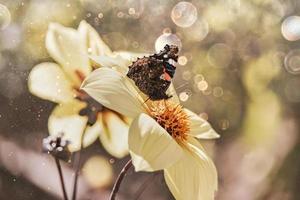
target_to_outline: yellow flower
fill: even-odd
[[[216,169],[212,161],[205,152],[198,139],[212,139],[220,137],[212,128],[209,123],[191,111],[180,106],[176,93],[171,94],[176,98],[154,102],[149,100],[145,103],[145,99],[132,82],[123,74],[108,68],[100,68],[91,73],[83,83],[81,87],[92,97],[105,106],[122,114],[133,118],[129,131],[128,142],[130,154],[136,171],[149,171],[164,170],[164,176],[169,189],[177,200],[210,200],[214,198],[214,193],[217,189],[217,174]]]
[[[46,38],[46,47],[50,55],[57,63],[48,62],[40,63],[33,68],[29,76],[28,85],[31,93],[41,98],[54,102],[58,104],[49,118],[48,127],[50,135],[64,134],[64,138],[71,141],[70,148],[71,151],[76,151],[80,149],[81,137],[85,130],[83,141],[84,148],[92,143],[99,137],[103,145],[108,152],[114,156],[118,157],[122,157],[128,154],[128,146],[127,142],[128,136],[128,120],[123,116],[105,107],[88,96],[84,91],[80,90],[80,86],[85,77],[89,75],[94,68],[101,66],[93,62],[89,58],[97,59],[97,56],[106,56],[113,59],[120,66],[127,67],[131,62],[135,55],[128,52],[112,52],[109,47],[105,44],[95,30],[88,24],[83,20],[77,29],[68,28],[56,23],[50,23]]]

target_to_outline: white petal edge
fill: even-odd
[[[129,139],[128,139],[130,154],[132,158],[132,161],[136,171],[152,171],[161,170],[165,168],[170,166],[180,159],[182,155],[182,148],[156,121],[146,114],[141,114],[136,118],[134,119],[130,127],[129,132]]]
[[[85,21],[84,20],[80,22],[78,29],[78,31],[82,38],[89,54],[90,55],[98,56],[103,55],[112,55],[112,51],[110,49],[101,38],[94,28],[89,24]]]
[[[145,105],[143,101],[140,96],[126,77],[125,77],[120,73],[114,70],[107,68],[99,68],[91,73],[83,83],[81,87],[86,92],[92,97],[106,107],[111,109],[122,114],[123,115],[134,118],[139,114],[143,112],[146,112]]]
[[[171,96],[170,101],[171,101],[177,104],[180,104],[179,98],[177,94],[174,86],[173,83],[171,83],[166,93],[167,93],[167,95]]]
[[[72,86],[70,81],[67,78],[64,73],[58,65],[54,63],[46,62],[37,65],[32,69],[29,75],[28,79],[28,83],[29,91],[33,94],[43,99],[49,100],[58,103],[66,102],[72,100],[74,94],[72,90]]]
[[[198,115],[187,109],[184,109],[188,116],[190,124],[190,130],[189,135],[190,135],[199,139],[215,139],[220,138],[220,135],[215,132],[215,131],[207,121],[198,116]]]
[[[99,119],[101,122],[103,129],[103,131],[100,136],[100,139],[103,146],[110,154],[118,158],[122,158],[127,155],[128,155],[129,152],[128,147],[128,132],[129,126],[115,113],[111,111],[106,111],[99,114]]]
[[[218,182],[217,173],[215,166],[211,159],[207,156],[200,144],[195,139],[191,139],[189,144],[187,144],[187,148],[184,152],[184,154],[179,161],[170,167],[164,170],[164,176],[167,184],[171,192],[176,199],[177,200],[184,200],[188,199],[199,200],[213,200],[217,189]]]
[[[114,69],[119,72],[123,74],[124,75],[126,75],[128,70],[128,65],[129,67],[128,61],[123,59],[122,57],[118,56],[113,56],[102,55],[98,56],[89,56],[90,59],[94,62],[100,66],[98,67],[106,67]]]
[[[81,75],[85,77],[92,71],[89,61],[86,48],[85,47],[82,39],[77,31],[77,30],[71,28],[65,27],[57,23],[51,23],[49,26],[46,37],[46,47],[48,51],[52,58],[58,62],[66,73],[74,82],[78,87],[82,81],[78,74],[83,74]]]
[[[145,56],[149,56],[149,54],[141,53],[132,52],[126,51],[114,51],[116,52],[112,52],[116,55],[118,55],[122,58],[128,61],[128,65],[129,64],[134,61],[135,61],[139,58],[141,58]]]
[[[81,142],[81,138],[87,122],[87,117],[79,116],[78,114],[79,110],[83,108],[85,104],[77,101],[73,101],[66,104],[62,104],[55,107],[50,116],[48,120],[48,127],[50,135],[59,135],[63,132],[63,137],[71,142],[68,149],[72,152],[80,150]],[[93,143],[98,137],[100,133],[101,129],[100,124],[96,124],[91,127],[87,127],[85,135],[83,142],[83,146],[85,147]]]

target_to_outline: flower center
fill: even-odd
[[[151,114],[156,121],[178,142],[181,142],[186,140],[187,138],[187,134],[190,130],[188,117],[180,105],[170,102],[166,100],[161,100],[163,101],[155,101],[152,103],[151,110]]]
[[[88,123],[89,125],[93,125],[96,121],[98,116],[98,113],[103,111],[105,108],[103,105],[96,101],[92,98],[85,92],[84,91],[77,88],[75,88],[77,94],[76,95],[76,99],[77,99],[86,103],[87,105],[87,106],[80,110],[79,115],[88,117]],[[83,81],[85,78],[84,74],[77,70],[78,71],[75,71],[79,79],[83,82]]]

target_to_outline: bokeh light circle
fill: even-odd
[[[287,71],[292,74],[300,74],[300,50],[291,50],[285,57],[284,61],[284,65]]]
[[[183,80],[186,80],[187,81],[191,79],[192,75],[191,71],[189,70],[187,70],[183,72],[182,75]]]
[[[194,76],[194,82],[197,83],[204,80],[204,76],[202,74],[198,74]]]
[[[89,158],[84,165],[82,171],[85,178],[90,185],[96,188],[99,188],[104,187],[110,184],[111,184],[113,176],[113,171],[110,162],[105,158],[101,156],[94,156],[90,158]]]
[[[283,22],[281,27],[281,31],[284,38],[289,41],[295,41],[300,39],[300,17],[298,16],[289,16],[291,17],[287,17]]]
[[[191,26],[185,29],[186,30],[182,33],[187,37],[187,39],[198,42],[202,41],[208,35],[209,31],[209,27],[208,23],[204,18],[200,18]]]
[[[1,4],[0,5],[0,29],[2,30],[4,29],[10,24],[11,20],[11,15],[7,7]]]
[[[176,34],[169,33],[165,33],[161,35],[157,38],[157,39],[155,43],[155,48],[156,52],[158,52],[162,50],[166,44],[172,45],[176,45],[179,49],[179,51],[182,47],[182,45],[181,41]]]
[[[173,7],[171,14],[171,18],[176,25],[184,28],[189,27],[194,24],[194,23],[197,19],[197,10],[195,6],[191,3],[183,1],[184,2],[180,2]]]
[[[193,93],[189,90],[186,90],[182,92],[179,94],[179,99],[183,102],[187,101],[190,97],[192,94]]]
[[[210,48],[207,55],[208,62],[213,66],[219,68],[224,68],[228,66],[231,62],[232,58],[232,52],[231,48],[227,45],[222,43],[217,43]]]
[[[178,64],[182,65],[182,66],[187,64],[187,60],[188,61],[186,56],[180,56],[178,59]]]
[[[217,97],[221,97],[223,94],[223,89],[220,87],[215,87],[213,90],[213,96]]]
[[[202,80],[198,82],[197,85],[197,86],[200,91],[204,91],[208,89],[208,83],[204,80]]]

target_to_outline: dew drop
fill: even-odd
[[[176,25],[184,28],[189,27],[192,25],[193,25],[197,18],[197,10],[195,6],[193,4],[188,2],[183,1],[181,2],[180,2],[174,6],[171,12],[171,18]]]

